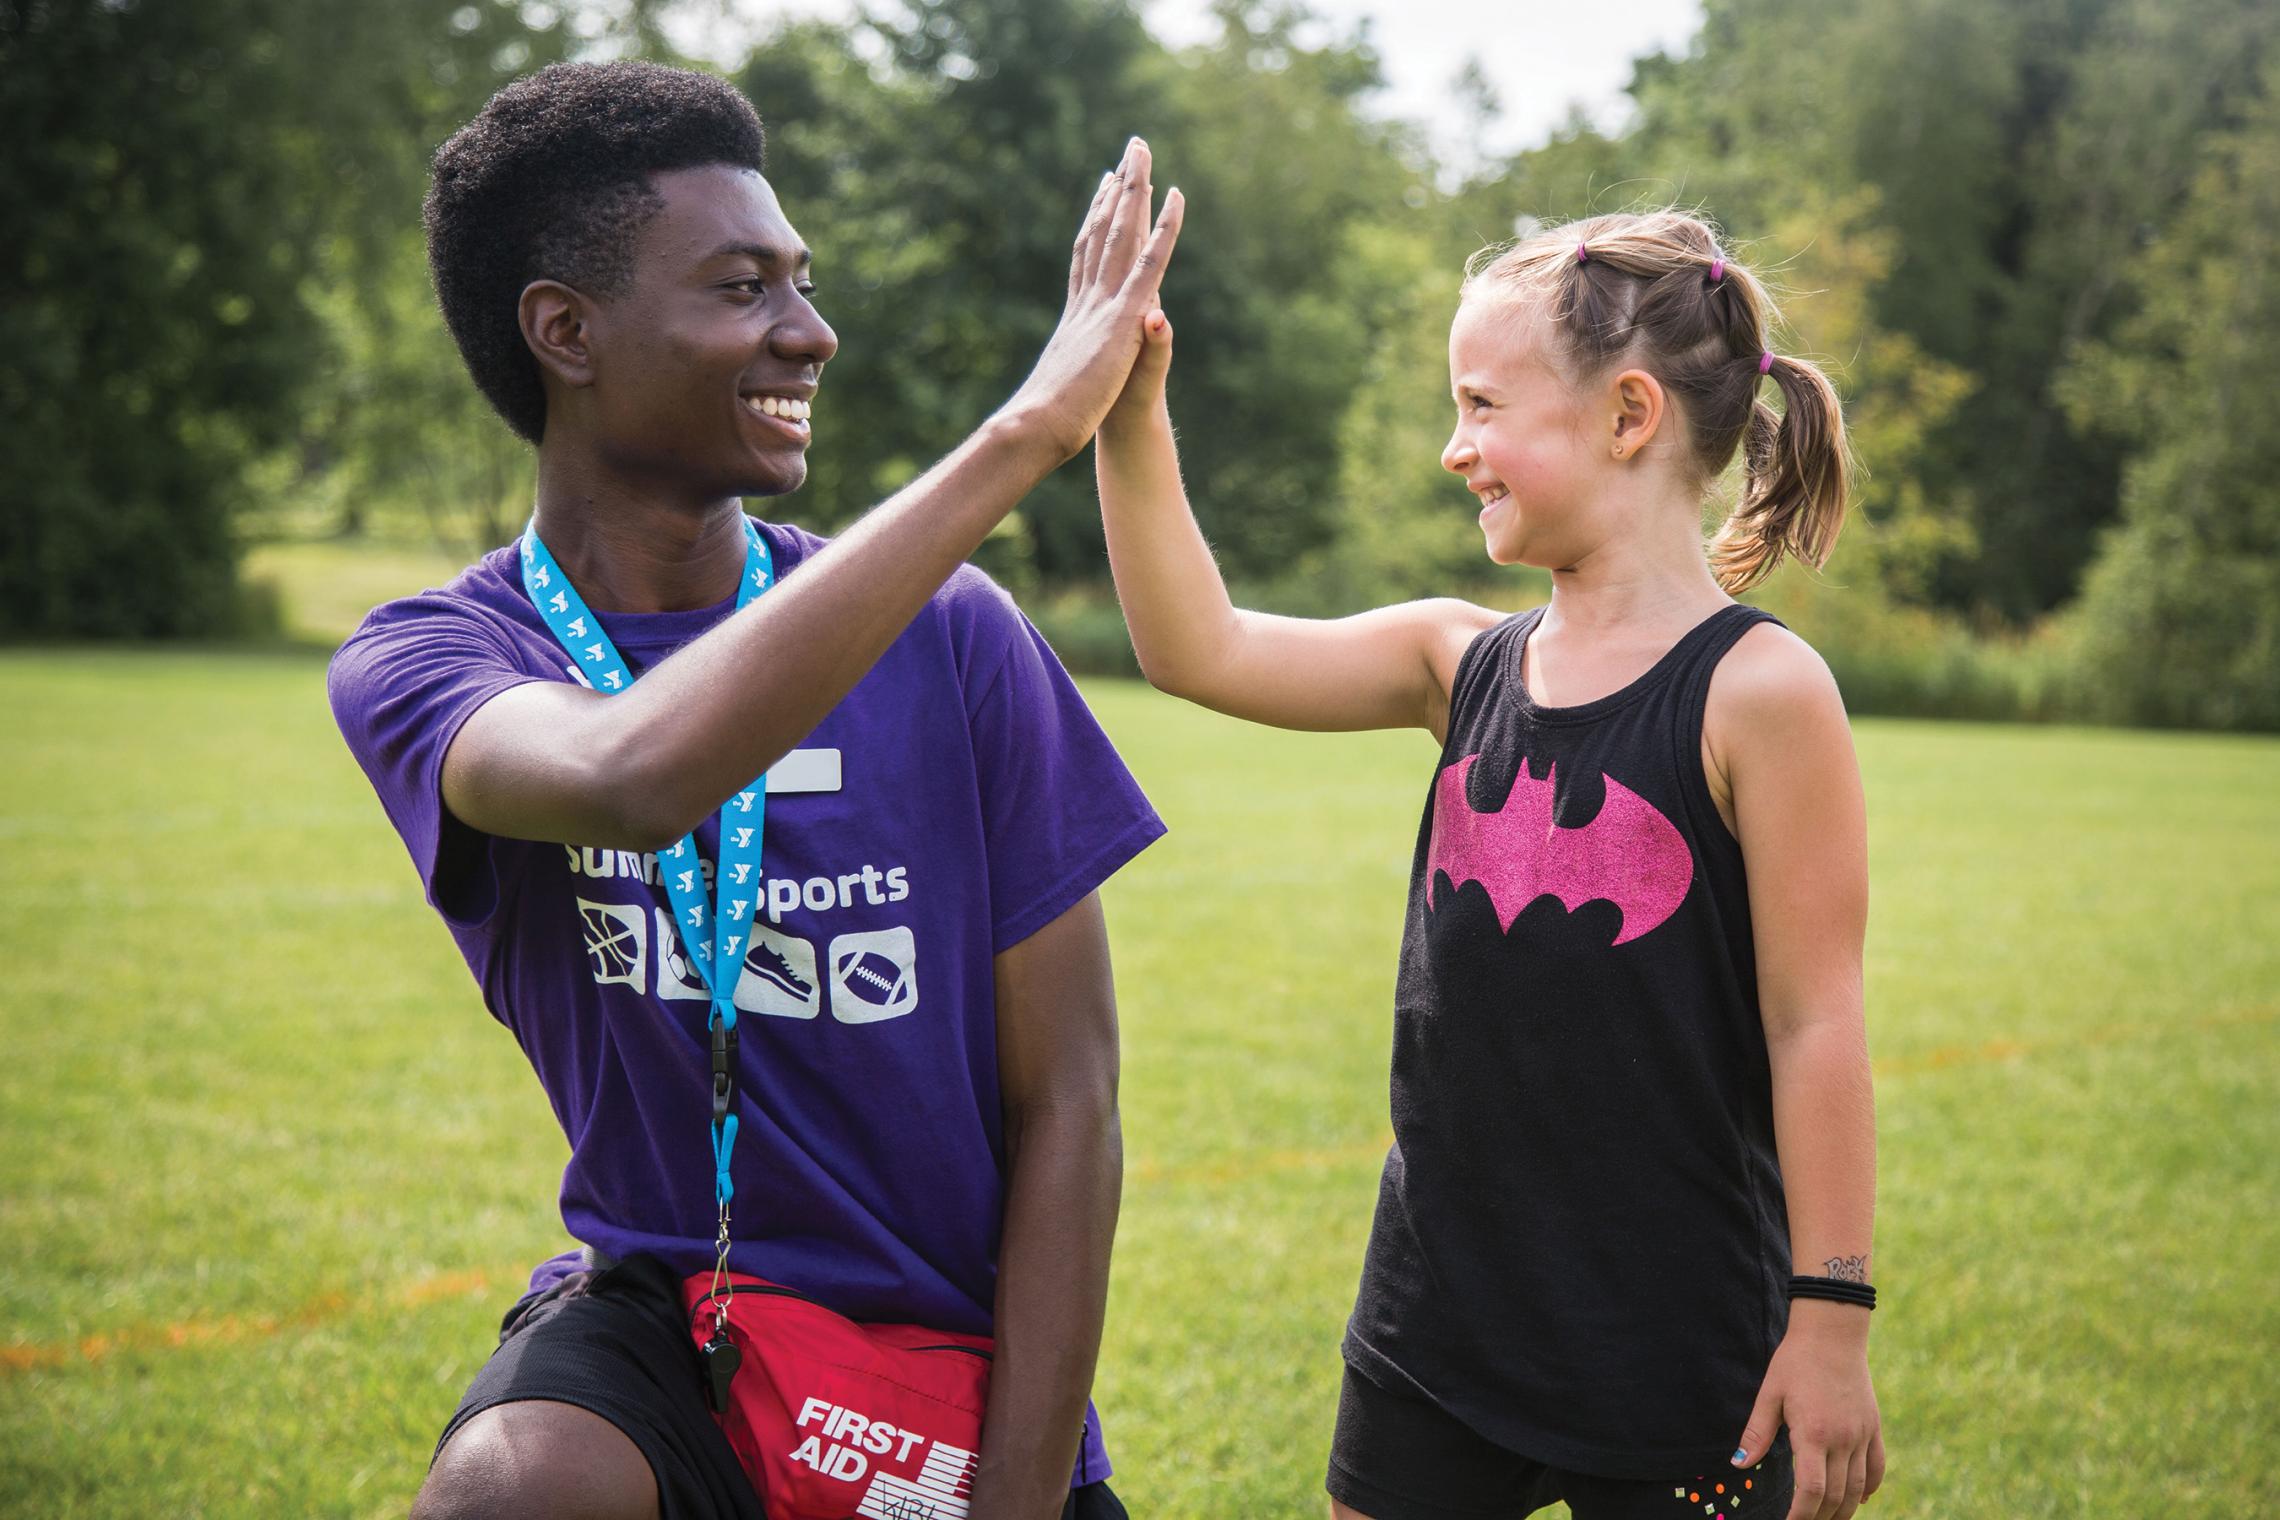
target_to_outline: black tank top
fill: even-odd
[[[1482,632],[1465,652],[1453,682],[1448,731],[1418,837],[1398,976],[1391,1088],[1394,1133],[1345,1356],[1382,1387],[1423,1395],[1496,1444],[1553,1466],[1618,1479],[1712,1472],[1730,1456],[1785,1323],[1788,1243],[1742,852],[1714,805],[1699,756],[1707,691],[1717,661],[1766,613],[1730,604],[1694,627],[1641,678],[1601,700],[1562,709],[1535,706],[1521,681],[1522,651],[1542,608]]]

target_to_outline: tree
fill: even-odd
[[[2272,354],[2280,347],[2280,62],[2266,66],[2260,94],[2241,128],[2208,140],[2186,204],[2163,234],[2116,277],[2138,306],[2111,340],[2087,345],[2064,376],[2061,394],[2082,426],[2117,434],[2135,449],[2124,475],[2121,524],[2107,537],[2072,617],[2084,696],[2091,710],[2122,721],[2280,730],[2280,416],[2270,404]]]
[[[1405,138],[1362,119],[1354,104],[1377,81],[1375,62],[1358,43],[1301,44],[1300,16],[1237,3],[1221,7],[1221,41],[1174,57],[1148,36],[1124,0],[922,0],[853,34],[815,24],[787,28],[760,46],[738,77],[770,123],[770,170],[794,221],[817,250],[823,309],[842,336],[811,454],[811,516],[843,522],[947,448],[1017,384],[1057,319],[1077,213],[1131,132],[1147,135],[1157,154],[1159,191],[1180,185],[1191,215],[1163,296],[1181,334],[1172,392],[1198,511],[1234,574],[1271,573],[1333,533],[1340,430],[1351,381],[1373,338],[1339,264],[1348,229],[1371,217],[1404,213],[1422,172],[1400,155]],[[1052,477],[1024,503],[1021,526],[1038,570],[1053,579],[1096,578],[1104,566],[1090,472],[1079,465]]]
[[[0,338],[12,360],[0,373],[0,423],[14,473],[10,511],[0,518],[0,635],[162,636],[221,632],[234,618],[235,513],[247,503],[249,469],[266,455],[299,441],[309,384],[328,364],[325,328],[306,295],[336,240],[367,248],[377,228],[417,217],[420,136],[444,101],[525,65],[537,36],[506,1],[414,0],[388,7],[299,0],[207,0],[197,5],[111,0],[0,0],[0,201],[11,208],[11,256],[0,263]]]

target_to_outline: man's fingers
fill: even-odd
[[[1109,188],[1115,181],[1115,171],[1105,171],[1073,242],[1070,278],[1070,296],[1074,296],[1083,284],[1090,251],[1094,243],[1103,204],[1108,198]]]
[[[1153,230],[1137,256],[1126,282],[1125,294],[1140,294],[1152,305],[1159,291],[1162,275],[1170,260],[1184,220],[1184,197],[1175,186],[1167,194],[1164,205]]]
[[[1153,208],[1150,153],[1145,141],[1137,137],[1131,140],[1124,163],[1124,183],[1109,213],[1098,279],[1113,289],[1121,286],[1132,265],[1141,230],[1145,228]]]
[[[1864,1497],[1873,1495],[1883,1484],[1886,1467],[1886,1454],[1880,1427],[1871,1434],[1866,1457],[1866,1480],[1864,1490]]]
[[[1088,218],[1082,243],[1083,261],[1080,289],[1090,285],[1098,279],[1106,235],[1128,163],[1128,158],[1105,175]]]

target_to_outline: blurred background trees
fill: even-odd
[[[1166,300],[1180,334],[1172,397],[1195,505],[1230,574],[1272,603],[1324,611],[1482,580],[1470,505],[1436,463],[1446,426],[1445,333],[1464,259],[1480,246],[1567,216],[1675,201],[1702,210],[1785,294],[1788,346],[1836,370],[1867,473],[1860,512],[1827,579],[1784,575],[1766,596],[1829,652],[1855,704],[1901,710],[2280,728],[2280,419],[2259,380],[2280,339],[2280,6],[2244,0],[1711,0],[1691,48],[1637,63],[1624,130],[1577,125],[1511,158],[1436,164],[1420,131],[1371,113],[1377,57],[1288,4],[1220,0],[1215,42],[1167,49],[1126,0],[902,0],[849,23],[787,22],[729,71],[769,123],[771,177],[817,255],[823,307],[842,335],[808,487],[780,510],[825,528],[845,523],[957,440],[1017,383],[1056,317],[1072,217],[1129,132],[1144,131],[1191,210]],[[529,459],[465,384],[428,292],[417,219],[428,154],[503,80],[556,57],[668,49],[669,0],[554,5],[503,0],[0,0],[0,186],[14,235],[0,263],[0,423],[14,470],[0,522],[0,636],[210,636],[243,621],[239,551],[264,539],[429,540],[467,556],[512,534],[527,509]],[[1080,664],[1118,658],[1087,467],[1051,479],[985,554]],[[1483,118],[1496,111],[1495,82],[1477,73],[1453,86]]]

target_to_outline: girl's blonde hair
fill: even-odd
[[[1742,498],[1707,545],[1712,571],[1729,594],[1757,585],[1788,554],[1816,568],[1824,565],[1840,533],[1848,498],[1850,466],[1840,402],[1827,376],[1809,360],[1773,354],[1770,333],[1779,313],[1759,278],[1721,252],[1714,229],[1690,214],[1668,210],[1596,216],[1545,230],[1512,245],[1484,250],[1469,262],[1460,300],[1514,301],[1544,312],[1574,379],[1587,382],[1619,366],[1645,369],[1678,401],[1686,423],[1693,464],[1705,489],[1740,449],[1745,463]],[[1779,384],[1784,404],[1778,413],[1757,395],[1767,373]]]

